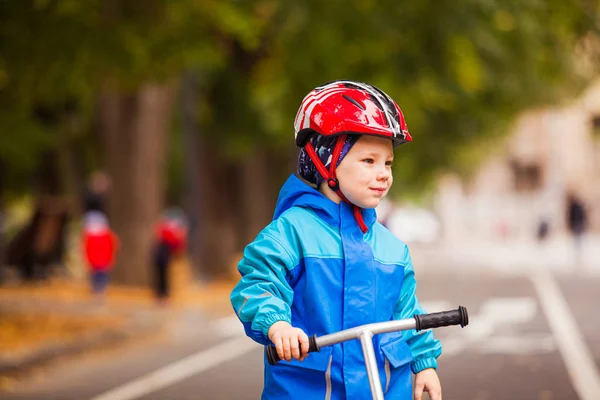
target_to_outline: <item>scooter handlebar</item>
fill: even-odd
[[[415,324],[413,327],[417,332],[425,329],[435,328],[453,325],[459,325],[462,327],[468,325],[468,316],[467,309],[461,305],[457,308],[459,309],[434,313],[417,315],[414,316]],[[275,347],[271,345],[265,347],[266,356],[269,364],[274,365],[281,360],[280,359]],[[317,336],[313,335],[312,337],[309,337],[309,353],[321,351],[317,342]]]
[[[418,331],[426,329],[434,328],[453,325],[459,325],[462,327],[468,325],[468,316],[467,309],[460,305],[457,310],[446,311],[428,314],[416,315],[414,317],[416,321],[416,330]]]
[[[277,352],[276,347],[271,345],[266,347],[266,356],[268,361],[270,365],[275,365],[281,360]],[[312,335],[314,336],[309,337],[309,348],[308,353],[320,351],[319,347],[316,342],[317,335]]]

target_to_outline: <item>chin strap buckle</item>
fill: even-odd
[[[339,181],[335,178],[329,178],[327,181],[329,187],[335,192],[337,192],[339,189]]]

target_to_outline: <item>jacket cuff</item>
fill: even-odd
[[[414,361],[411,365],[411,369],[414,374],[416,374],[426,369],[431,368],[436,369],[437,371],[438,364],[436,359],[432,357],[428,358],[425,358]]]
[[[276,322],[281,321],[283,321],[287,322],[291,324],[291,320],[289,316],[285,314],[270,314],[262,321],[261,322],[259,328],[263,335],[267,338],[268,338],[268,331],[271,326]]]

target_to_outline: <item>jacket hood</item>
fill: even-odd
[[[300,179],[296,175],[292,174],[287,180],[282,187],[279,194],[273,218],[274,221],[287,210],[295,206],[312,209],[319,217],[329,224],[335,226],[340,226],[340,219],[342,214],[346,215],[348,210],[351,215],[352,205],[342,202],[338,204],[329,199],[320,192]],[[362,213],[365,224],[370,230],[376,219],[376,213],[374,209],[362,209]]]

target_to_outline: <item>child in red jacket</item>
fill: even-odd
[[[155,276],[155,294],[160,304],[165,305],[169,296],[169,266],[174,255],[180,254],[185,250],[187,239],[187,225],[184,217],[181,212],[174,210],[167,210],[157,224],[155,234],[155,242],[153,248],[153,260]]]
[[[100,299],[103,299],[104,295],[109,279],[108,272],[113,266],[118,248],[120,244],[118,237],[109,227],[107,218],[102,212],[96,211],[90,211],[84,215],[84,226],[82,238],[83,247],[89,267],[92,292]]]

